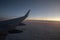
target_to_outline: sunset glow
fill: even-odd
[[[60,19],[58,18],[31,18],[26,20],[44,20],[55,21],[60,21]]]

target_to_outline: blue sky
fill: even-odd
[[[25,15],[28,10],[31,9],[31,11],[28,18],[26,19],[39,20],[60,20],[60,1],[56,0],[0,0],[0,17],[4,17],[9,18],[19,17]]]

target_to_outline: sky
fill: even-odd
[[[31,11],[28,18],[26,19],[31,20],[56,20],[60,21],[60,1],[58,0],[0,0],[0,18],[4,18],[2,17],[9,18],[15,18],[20,17],[25,15],[30,8],[31,10]]]

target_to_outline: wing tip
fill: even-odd
[[[31,10],[32,9],[29,9],[25,16],[28,16]]]

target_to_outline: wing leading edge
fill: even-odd
[[[28,17],[30,10],[30,8],[27,13],[26,12],[25,16],[21,17],[22,18],[19,22],[18,26],[24,26],[26,24],[21,23],[22,21]]]

